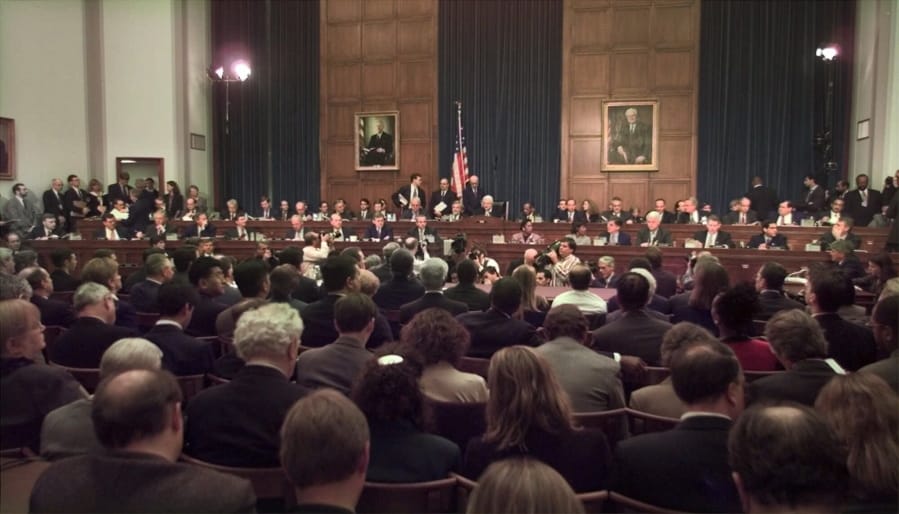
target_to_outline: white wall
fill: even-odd
[[[61,0],[2,0],[0,4],[0,116],[15,119],[17,182],[22,182],[39,195],[48,188],[51,178],[73,173],[88,177],[87,118],[85,96],[85,47],[83,25],[84,5],[81,1]],[[13,181],[0,181],[0,192],[8,199]]]

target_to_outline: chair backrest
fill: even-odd
[[[93,393],[98,385],[100,380],[100,372],[99,368],[77,368],[65,366],[51,362],[50,365],[63,369],[71,374],[89,393]]]
[[[752,335],[757,337],[758,336],[763,336],[765,331],[767,320],[752,320]]]
[[[589,514],[596,513],[601,513],[605,511],[605,505],[609,497],[609,492],[604,490],[577,494],[577,498],[581,501],[584,506],[585,512]],[[467,508],[468,502],[473,490],[477,487],[477,482],[457,474],[452,474],[457,481],[456,492],[456,499],[458,512],[465,512]]]
[[[160,313],[156,313],[136,312],[138,329],[143,333],[150,330],[160,318]]]
[[[461,475],[455,473],[451,474],[456,480],[456,503],[458,512],[466,512],[469,499],[473,490],[477,486],[477,482]]]
[[[66,327],[55,325],[51,326],[46,326],[44,332],[44,337],[46,345],[45,351],[48,356],[51,352],[50,350],[53,345],[60,335],[62,335],[67,329]]]
[[[18,449],[4,450],[0,462],[0,512],[29,512],[29,501],[34,484],[40,475],[49,467],[52,463],[37,458],[29,451]]]
[[[584,507],[585,513],[590,514],[606,512],[606,504],[609,498],[609,491],[602,490],[577,494],[577,498],[580,500]]]
[[[233,351],[233,344],[224,343],[218,336],[203,336],[194,338],[200,341],[212,343],[211,344],[214,356],[217,359],[226,353],[230,353],[228,350],[229,346]]]
[[[432,413],[433,427],[432,431],[437,434],[454,442],[464,450],[469,440],[484,433],[486,429],[486,403],[466,403],[444,402],[426,398],[426,402],[430,408]]]
[[[195,375],[188,375],[176,377],[179,384],[182,390],[183,400],[181,401],[185,404],[205,388],[205,382],[206,374],[197,374]]]
[[[231,380],[226,378],[215,375],[210,373],[206,375],[210,386],[220,385],[229,383]]]
[[[287,508],[296,504],[295,492],[282,468],[249,468],[222,466],[207,462],[182,454],[178,460],[193,466],[202,467],[244,478],[252,484],[256,497],[261,500],[270,499],[282,499]]]
[[[626,408],[613,409],[615,410],[603,411],[574,413],[575,421],[583,427],[603,431],[608,441],[610,447],[614,447],[617,442],[627,437],[627,417]]]
[[[597,329],[601,327],[605,324],[607,315],[606,313],[599,313],[597,314],[592,314],[584,315],[588,323],[588,329],[592,331]]]
[[[488,372],[490,360],[489,359],[463,356],[459,362],[458,369],[463,372],[476,374],[486,379]]]
[[[629,421],[630,433],[633,435],[670,430],[679,424],[680,419],[659,416],[644,412],[626,408],[627,417]]]
[[[764,378],[773,375],[777,375],[785,372],[784,370],[770,371],[758,371],[744,370],[744,377],[746,382],[750,383],[761,378]]]
[[[608,501],[613,508],[614,512],[627,513],[642,513],[665,514],[672,514],[678,512],[642,502],[615,492],[610,490]]]
[[[451,477],[444,479],[426,482],[414,483],[380,483],[366,482],[355,511],[361,513],[450,513],[457,512],[456,505],[456,490],[457,482],[456,478]]]

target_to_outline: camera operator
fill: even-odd
[[[581,263],[580,259],[575,255],[577,244],[571,237],[561,240],[558,246],[558,250],[554,249],[548,253],[549,259],[553,262],[552,271],[553,279],[552,286],[565,287],[569,285],[568,277],[571,270],[574,266]]]
[[[483,249],[475,247],[469,254],[469,259],[475,261],[478,266],[478,270],[479,274],[483,274],[484,270],[488,267],[492,267],[496,270],[500,269],[498,263],[493,259],[487,256]]]

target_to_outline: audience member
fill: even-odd
[[[743,369],[751,371],[773,371],[777,369],[779,364],[767,341],[751,337],[753,330],[753,317],[759,309],[758,295],[752,285],[746,284],[739,284],[714,297],[712,308],[712,317],[718,327],[720,340],[734,351]]]
[[[786,297],[782,287],[787,276],[787,270],[780,264],[776,262],[768,262],[761,266],[756,275],[755,284],[756,289],[759,293],[760,312],[755,314],[755,319],[768,320],[775,314],[783,310],[796,309],[804,309],[804,304]]]
[[[519,345],[501,349],[491,360],[488,375],[490,397],[487,403],[487,428],[484,435],[469,442],[466,450],[462,475],[475,479],[494,461],[526,455],[539,459],[559,472],[577,492],[593,491],[603,489],[608,481],[610,466],[609,447],[603,432],[583,429],[575,426],[570,407],[565,394],[548,364],[530,348]]]
[[[424,261],[421,268],[420,277],[421,282],[425,289],[425,294],[420,298],[400,306],[400,323],[406,324],[418,313],[430,308],[438,308],[446,310],[454,316],[468,311],[468,306],[464,303],[446,298],[442,290],[447,278],[448,268],[446,261],[440,258],[433,257]]]
[[[206,340],[199,340],[184,333],[184,327],[188,326],[195,308],[199,301],[199,295],[192,286],[181,284],[164,284],[159,289],[157,302],[160,318],[144,337],[158,346],[163,352],[162,367],[177,376],[204,374],[212,371],[214,356],[213,342]]]
[[[592,275],[589,268],[583,265],[577,265],[572,268],[569,274],[569,282],[571,289],[560,294],[553,300],[553,306],[566,305],[574,305],[585,315],[596,315],[606,313],[607,307],[605,300],[590,291],[589,290]]]
[[[867,274],[859,278],[853,279],[853,283],[865,291],[873,294],[879,296],[886,282],[898,275],[889,253],[881,253],[871,257],[868,261],[867,266]]]
[[[524,457],[503,459],[490,465],[479,478],[477,485],[472,492],[467,505],[467,514],[559,513],[584,514],[584,506],[565,479],[557,471],[536,459]]]
[[[661,250],[657,247],[648,247],[645,252],[645,256],[651,266],[651,272],[657,283],[656,289],[656,293],[666,298],[669,298],[676,294],[677,286],[677,279],[675,275],[663,268],[663,262]]]
[[[166,372],[155,370],[129,370],[107,379],[100,384],[92,404],[92,416],[97,437],[108,451],[60,460],[49,467],[38,479],[31,494],[30,512],[246,512],[254,510],[255,498],[252,487],[246,480],[207,469],[176,463],[182,449],[183,429],[180,388],[174,377]]]
[[[297,383],[311,389],[328,387],[349,395],[355,380],[366,363],[372,359],[372,355],[365,347],[374,329],[377,309],[370,297],[360,293],[354,292],[345,294],[335,302],[333,312],[333,321],[339,335],[334,341],[319,348],[313,348],[303,352],[297,360],[296,371]]]
[[[445,294],[446,298],[467,304],[469,311],[486,311],[490,306],[490,297],[488,293],[476,287],[475,282],[478,276],[478,268],[477,263],[469,259],[465,259],[456,264],[456,274],[459,282],[453,287],[446,289]]]
[[[425,288],[413,275],[414,256],[406,249],[399,249],[390,256],[392,276],[388,282],[382,283],[378,291],[373,298],[378,307],[385,310],[399,310],[401,306],[420,298],[425,294]]]
[[[286,303],[299,312],[308,304],[297,299],[292,296],[293,292],[299,287],[300,277],[299,269],[291,264],[282,264],[275,267],[270,274],[271,301],[277,303]]]
[[[790,401],[812,406],[821,388],[835,375],[844,373],[843,369],[832,359],[827,359],[827,342],[821,328],[812,317],[800,310],[787,310],[777,314],[767,322],[765,333],[778,360],[787,371],[759,379],[751,383],[748,389],[750,400],[754,402],[763,401]]]
[[[682,348],[672,356],[671,377],[675,392],[687,407],[679,425],[672,430],[642,435],[620,442],[615,452],[615,480],[611,488],[625,495],[662,508],[690,512],[738,512],[740,507],[738,495],[731,478],[728,464],[727,437],[733,420],[739,416],[744,407],[744,379],[736,354],[723,344],[716,341]]]
[[[617,297],[623,313],[619,319],[592,332],[592,346],[597,350],[637,356],[651,366],[658,366],[660,359],[659,349],[664,334],[671,328],[671,324],[649,315],[646,305],[650,297],[650,286],[647,278],[634,272],[629,272],[622,275],[617,288]]]
[[[271,288],[271,282],[268,271],[268,267],[264,262],[254,259],[248,259],[239,264],[234,271],[234,277],[241,295],[240,301],[220,312],[217,316],[215,322],[216,335],[226,341],[232,340],[236,324],[235,318],[232,313],[239,303],[256,299],[268,299]]]
[[[41,323],[46,326],[63,326],[68,327],[74,320],[74,314],[71,304],[57,300],[52,298],[54,284],[47,271],[42,268],[34,267],[27,272],[26,280],[32,289],[31,303],[38,307],[41,316]]]
[[[51,253],[51,261],[55,269],[50,274],[54,284],[54,291],[74,291],[82,282],[72,275],[77,268],[77,255],[69,248],[56,248]]]
[[[97,438],[91,416],[92,398],[83,398],[51,411],[45,416],[41,429],[40,452],[41,457],[48,460],[54,460],[101,451],[102,446]],[[104,352],[100,362],[99,377],[103,380],[122,372],[134,369],[150,369],[157,370],[161,368],[162,352],[156,345],[142,338],[125,338],[114,343]]]
[[[190,265],[189,274],[190,283],[195,287],[200,296],[199,302],[195,307],[189,324],[185,329],[188,334],[199,337],[216,336],[216,320],[218,315],[229,306],[218,301],[219,297],[224,293],[224,272],[220,261],[212,257],[200,257]]]
[[[46,347],[39,310],[25,299],[0,300],[0,440],[3,449],[27,447],[34,451],[39,449],[40,428],[45,415],[56,408],[85,397],[86,393],[71,375],[60,368],[43,365],[41,351]]]
[[[649,284],[649,300],[645,306],[647,314],[657,319],[664,321],[669,321],[670,305],[668,299],[660,295],[656,294],[656,283],[655,278],[650,271],[648,263],[645,268],[641,267],[643,263],[647,262],[644,258],[632,259],[630,271],[636,273],[646,278]],[[607,324],[620,319],[624,313],[621,309],[618,300],[617,295],[610,297],[607,303],[608,311],[605,321]]]
[[[699,258],[694,268],[693,290],[674,296],[670,300],[672,314],[671,321],[675,323],[682,321],[689,321],[700,325],[706,328],[714,334],[718,336],[718,330],[712,318],[711,311],[712,302],[715,296],[729,288],[729,278],[726,270],[715,260]]]
[[[537,277],[532,266],[528,265],[520,265],[511,272],[511,278],[518,282],[522,290],[521,307],[522,319],[536,328],[542,326],[548,310],[549,310],[549,303],[543,296],[536,293],[537,283]]]
[[[543,330],[548,340],[534,350],[543,357],[555,374],[562,388],[568,396],[573,410],[577,412],[591,412],[611,410],[625,406],[623,388],[619,377],[620,365],[612,359],[598,353],[587,347],[590,342],[587,321],[582,311],[573,305],[562,305],[556,306],[554,301],[554,306],[549,312],[543,325]]]
[[[145,264],[147,272],[147,278],[143,281],[135,284],[130,293],[129,298],[135,309],[139,312],[152,313],[159,312],[159,306],[157,302],[157,298],[160,286],[171,280],[174,275],[174,268],[172,263],[168,256],[163,253],[161,254],[153,254],[148,257]]]
[[[150,256],[157,254],[166,255],[164,248],[159,248],[152,244],[142,252],[142,266],[131,272],[123,282],[120,291],[123,293],[130,294],[135,285],[146,280],[148,273],[147,266],[147,262]],[[155,312],[153,311],[142,311],[145,312]]]
[[[107,287],[113,296],[115,307],[115,317],[114,322],[116,326],[137,330],[137,312],[130,302],[121,299],[116,296],[122,286],[122,281],[118,262],[115,258],[103,257],[96,257],[89,260],[82,268],[81,277],[84,283],[93,282]]]
[[[77,317],[68,330],[60,335],[49,349],[49,359],[54,363],[76,368],[98,368],[103,352],[116,341],[123,338],[136,336],[136,331],[114,325],[116,315],[114,295],[104,286],[92,281],[87,281],[78,288],[73,297],[73,302]]]
[[[899,308],[899,295],[882,298],[874,307],[870,323],[875,340],[882,354],[888,357],[863,367],[858,372],[876,374],[886,381],[895,392],[899,394],[899,348]]]
[[[834,241],[830,246],[828,251],[831,257],[831,261],[851,280],[862,278],[865,274],[864,268],[859,258],[855,255],[852,243],[845,241]]]
[[[320,299],[324,296],[317,285],[316,281],[302,274],[302,272],[299,275],[299,283],[292,294],[293,298],[308,304]],[[282,250],[279,254],[280,263],[291,265],[302,271],[303,258],[303,253],[299,248],[291,246]]]
[[[517,345],[536,346],[541,341],[534,327],[524,321],[512,317],[519,310],[521,301],[521,288],[515,280],[510,278],[504,278],[497,281],[493,286],[490,293],[491,306],[487,311],[470,312],[457,316],[457,320],[467,329],[471,338],[471,345],[467,354],[472,357],[489,358],[498,350],[507,346]]]
[[[306,347],[320,347],[330,343],[339,337],[334,325],[334,305],[344,294],[359,291],[359,278],[360,272],[353,259],[347,256],[335,256],[329,258],[321,264],[321,271],[323,279],[322,288],[327,294],[324,298],[309,304],[301,313],[305,329],[302,340],[302,345]]]
[[[347,398],[338,392],[325,389],[315,392],[295,403],[288,413],[281,430],[280,462],[295,490],[298,506],[293,509],[297,512],[316,512],[353,513],[364,486],[370,450],[369,430],[364,414]]]
[[[615,261],[614,257],[608,256],[602,256],[597,260],[596,267],[596,278],[591,282],[590,286],[598,288],[613,288],[617,287],[618,280],[620,279],[620,275],[615,275]]]
[[[836,435],[817,413],[807,406],[789,405],[760,406],[749,409],[737,420],[731,431],[728,442],[729,460],[735,484],[740,496],[743,513],[773,512],[809,512],[832,513],[840,512],[850,481],[845,462],[846,453]]]

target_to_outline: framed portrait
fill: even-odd
[[[602,113],[605,126],[601,164],[601,171],[658,171],[658,142],[659,112],[657,99],[646,101],[613,101],[603,102]]]
[[[16,174],[15,131],[14,119],[0,117],[0,180],[15,180]]]
[[[400,150],[397,137],[399,130],[399,111],[389,111],[387,112],[355,113],[355,126],[357,131],[355,139],[356,165],[356,171],[399,170]]]

